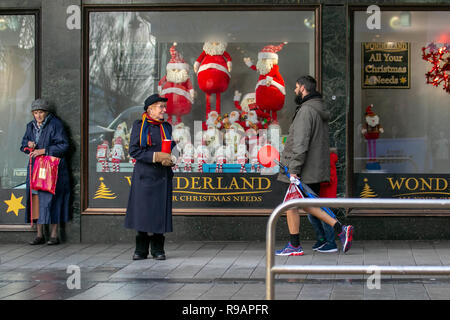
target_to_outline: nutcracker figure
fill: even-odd
[[[109,142],[105,139],[101,144],[97,146],[96,157],[97,161],[101,164],[102,168],[102,172],[109,172],[109,168],[108,161],[110,154],[109,146]]]

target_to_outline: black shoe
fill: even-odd
[[[31,245],[39,245],[47,243],[45,242],[45,238],[43,237],[37,237],[32,241],[28,243]]]
[[[134,254],[132,259],[135,260],[144,260],[148,258],[146,257],[141,255],[134,253],[136,254]]]
[[[49,245],[58,245],[60,243],[58,238],[56,236],[55,238],[51,237],[50,237],[49,241],[46,243]]]
[[[166,260],[166,258],[165,254],[161,253],[162,254],[156,254],[152,255],[155,260]]]

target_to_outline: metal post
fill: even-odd
[[[317,207],[348,208],[386,208],[443,209],[450,209],[450,200],[424,200],[420,199],[416,200],[406,199],[375,199],[333,198],[320,199],[302,198],[288,201],[276,207],[269,218],[266,231],[266,299],[271,300],[275,298],[274,293],[274,286],[275,274],[365,274],[376,271],[380,272],[380,274],[401,275],[450,275],[450,267],[446,266],[353,266],[349,265],[333,266],[274,266],[275,258],[274,252],[275,232],[276,223],[281,213],[291,208]]]

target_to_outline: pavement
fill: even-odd
[[[31,246],[27,244],[0,244],[0,300],[240,300],[265,300],[265,242],[229,242],[191,241],[186,242],[166,242],[167,261],[150,259],[139,261],[130,260],[134,250],[133,244],[68,244]],[[450,299],[450,276],[396,276],[382,275],[378,288],[368,286],[369,275],[284,275],[276,275],[275,288],[275,298],[282,300],[433,300]],[[313,241],[302,241],[305,255],[296,257],[276,257],[275,264],[299,265],[450,265],[450,240],[436,241],[354,241],[352,248],[348,253],[320,253],[312,251]],[[285,243],[277,243],[277,248],[281,248]]]

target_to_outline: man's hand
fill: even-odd
[[[36,149],[38,150],[33,150],[30,154],[30,156],[34,158],[35,157],[40,156],[45,154],[45,149]]]
[[[34,149],[36,147],[36,143],[32,141],[28,141],[28,147],[32,149]]]
[[[159,152],[154,152],[153,157],[153,162],[158,162],[164,164],[163,162],[167,163],[171,162],[171,155],[167,153]]]

